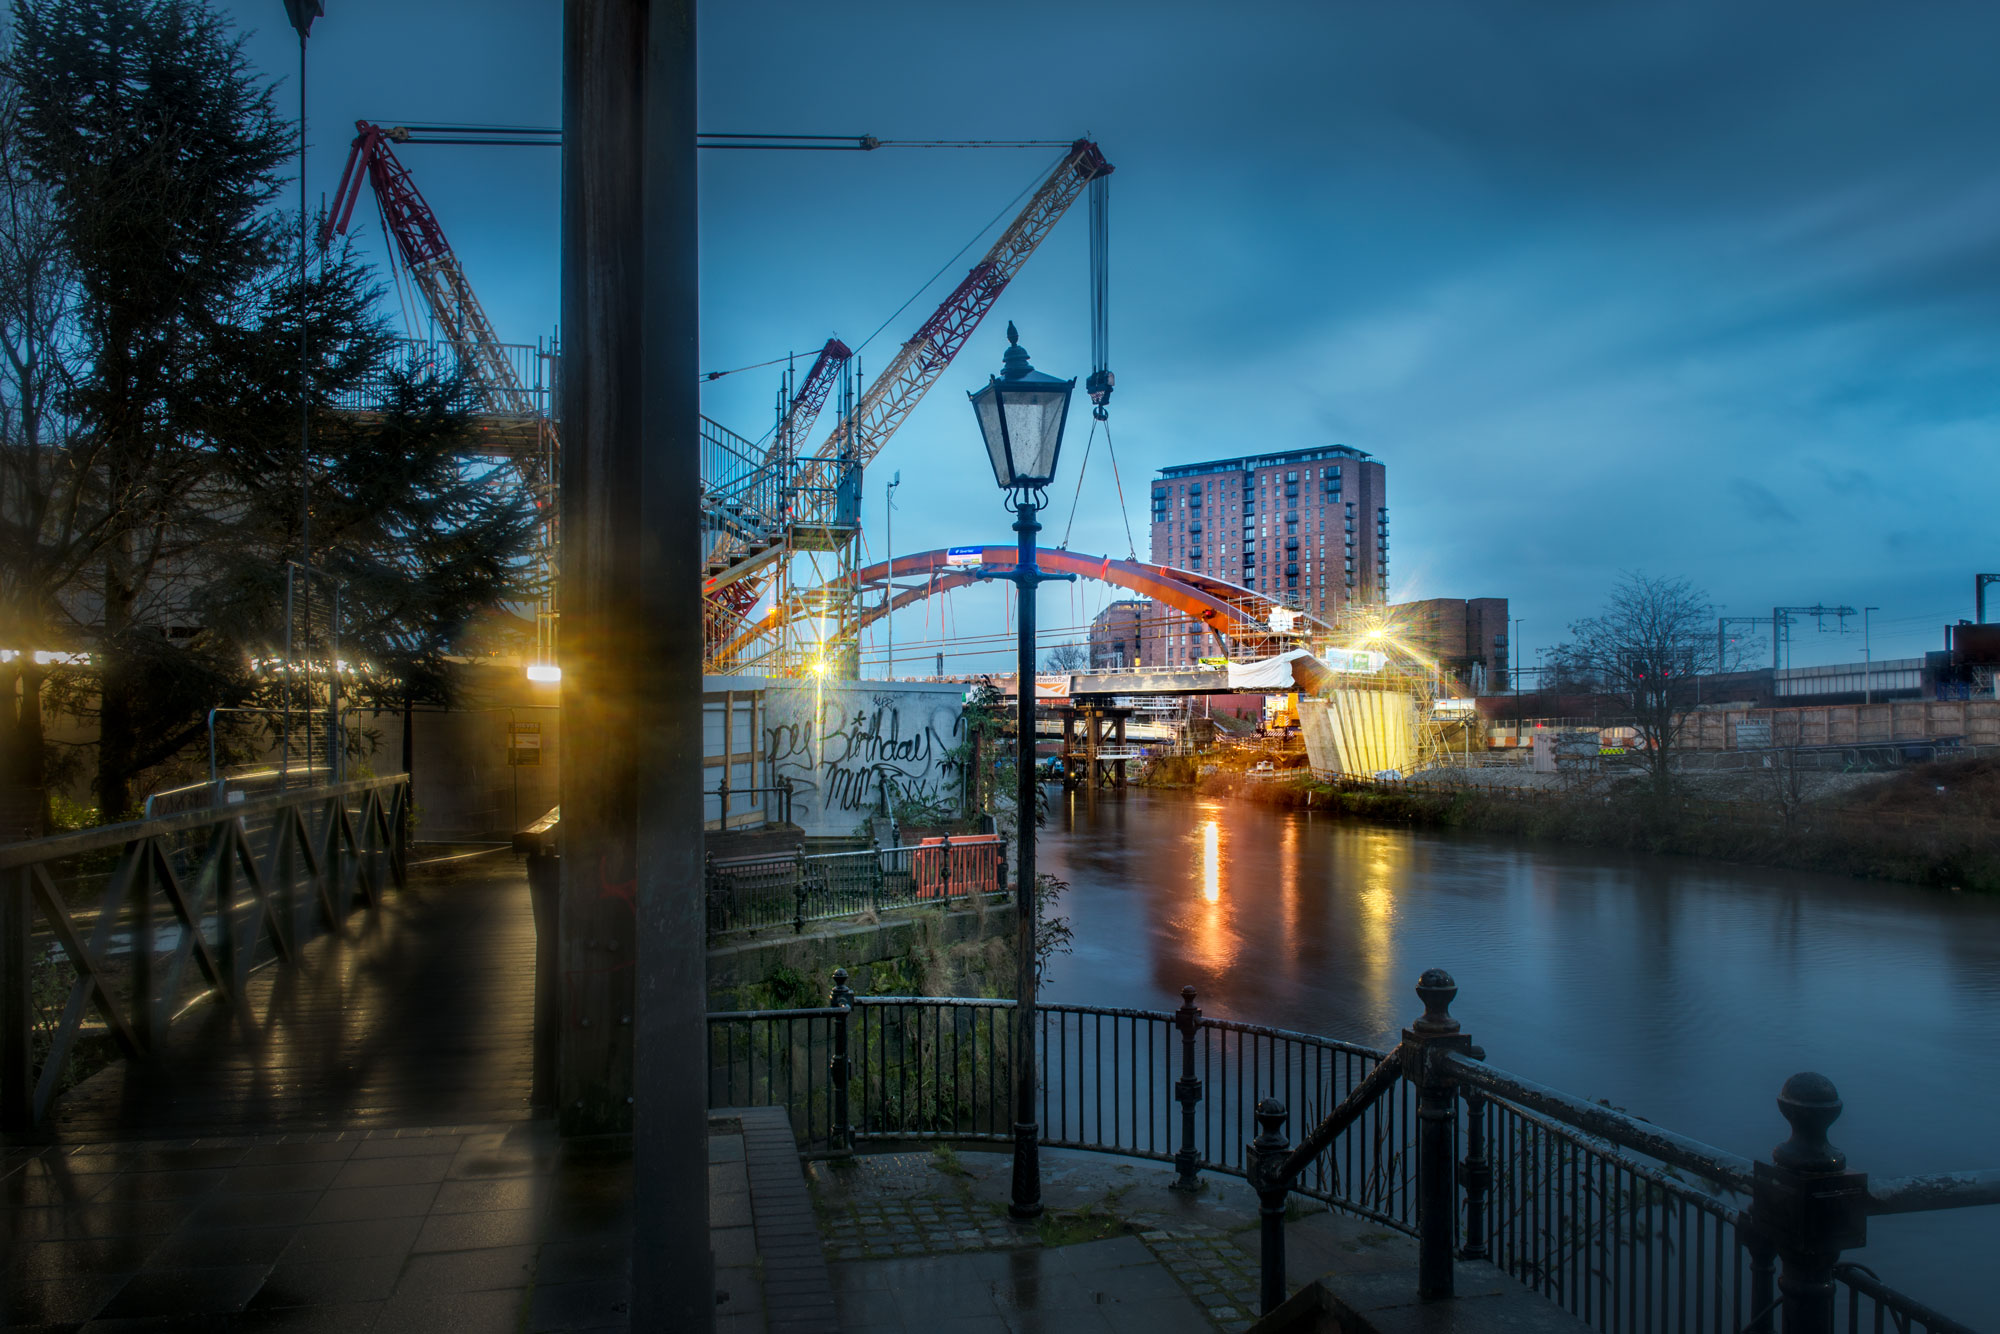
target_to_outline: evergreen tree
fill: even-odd
[[[283,648],[285,564],[301,555],[301,468],[309,466],[314,563],[343,585],[344,658],[376,665],[368,692],[440,699],[445,658],[468,619],[521,585],[530,519],[517,487],[463,455],[471,401],[457,377],[401,368],[368,271],[343,250],[321,257],[302,281],[290,246],[298,221],[272,208],[293,139],[228,26],[204,5],[186,0],[21,0],[6,71],[18,88],[21,160],[45,195],[74,287],[75,372],[62,393],[62,412],[88,446],[86,491],[103,522],[84,577],[55,590],[52,599],[87,628],[96,663],[97,797],[107,820],[132,810],[136,777],[202,738],[207,710],[269,696],[249,665]],[[313,459],[300,458],[299,318],[307,311]]]
[[[180,608],[158,579],[185,554],[191,504],[212,499],[202,481],[209,461],[189,418],[201,414],[193,371],[217,334],[239,315],[247,287],[282,257],[282,220],[269,210],[291,142],[266,86],[251,76],[239,39],[205,7],[180,0],[29,0],[17,6],[9,73],[20,88],[23,156],[54,196],[60,229],[76,277],[78,326],[88,367],[70,392],[70,412],[93,435],[105,509],[124,515],[98,566],[95,658],[98,678],[98,797],[106,819],[131,809],[133,776],[171,736],[148,735],[143,714],[161,699],[195,703],[216,664],[177,654],[155,628]]]

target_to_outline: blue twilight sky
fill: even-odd
[[[1983,3],[1465,3],[821,5],[743,0],[703,7],[701,121],[711,131],[873,134],[887,138],[1097,138],[1112,163],[1112,422],[1132,526],[1145,556],[1145,484],[1158,466],[1243,452],[1345,442],[1387,463],[1394,538],[1391,596],[1509,596],[1529,662],[1628,569],[1689,576],[1735,615],[1816,602],[1874,605],[1877,657],[1941,647],[1941,623],[1971,614],[1971,574],[2000,566],[1994,523],[2000,343],[2000,80],[1992,77],[2000,11]],[[867,336],[1054,159],[1048,151],[705,154],[702,161],[703,367],[719,370]],[[560,7],[555,0],[329,0],[311,45],[309,187],[331,193],[355,119],[555,125],[559,119]],[[868,480],[869,554],[883,556],[883,484],[898,470],[897,552],[1010,537],[962,395],[996,367],[1008,318],[1043,371],[1087,373],[1086,217],[1080,203],[1028,264],[961,357],[875,462]],[[557,322],[557,159],[551,150],[409,146],[403,153],[504,337],[531,341]],[[998,631],[1002,592],[983,588],[898,618],[899,655],[939,635]],[[257,60],[296,106],[296,49],[279,0],[232,0]],[[1124,556],[1127,543],[1100,437],[1069,545]],[[710,384],[703,410],[753,439],[769,427],[776,374],[762,369]],[[978,255],[975,249],[861,353],[872,371]],[[1090,585],[1044,592],[1044,625],[1081,624],[1114,593]],[[1089,421],[1075,414],[1047,541],[1062,538]],[[1846,636],[1796,631],[1795,665],[1858,659],[1859,631]],[[381,249],[370,204],[364,244]]]

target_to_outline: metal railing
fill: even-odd
[[[1005,893],[1006,846],[990,834],[905,847],[810,855],[801,851],[783,855],[705,859],[705,890],[708,929],[710,936],[787,926],[800,933],[808,923],[925,905],[938,905]]]
[[[386,885],[405,883],[406,775],[283,792],[209,809],[0,846],[0,1122],[6,1129],[28,1129],[46,1116],[93,1010],[110,1040],[130,1059],[157,1057],[173,1018],[206,992],[228,1006],[240,1003],[249,971],[270,960],[294,963],[303,944],[321,930],[343,931],[356,903],[376,908]]]
[[[549,416],[552,409],[552,369],[558,358],[551,345],[505,343],[492,345],[491,354],[504,362],[518,386],[506,404],[490,404],[484,382],[492,377],[491,369],[464,364],[467,379],[464,406],[471,410],[508,416]],[[409,375],[450,375],[462,369],[460,350],[449,341],[397,338],[384,364]],[[334,396],[332,406],[340,410],[363,412],[381,411],[389,399],[389,380],[377,375]]]
[[[1393,1051],[1203,1016],[1189,987],[1175,1012],[1064,1005],[1038,1006],[1039,1143],[1173,1162],[1176,1188],[1196,1188],[1203,1170],[1245,1177],[1260,1196],[1264,1310],[1286,1300],[1282,1217],[1294,1192],[1417,1238],[1421,1295],[1450,1297],[1455,1261],[1487,1261],[1604,1334],[1658,1330],[1689,1334],[1859,1334],[1863,1330],[1966,1334],[1970,1331],[1838,1256],[1864,1242],[1867,1215],[2000,1203],[2000,1170],[1868,1184],[1824,1138],[1841,1105],[1822,1076],[1795,1075],[1778,1100],[1794,1134],[1767,1162],[1753,1162],[1602,1105],[1583,1101],[1492,1068],[1447,1011],[1457,986],[1436,970],[1418,983],[1426,1009]],[[786,1106],[802,1148],[839,1153],[876,1141],[1012,1142],[1013,1002],[1002,1000],[855,996],[838,970],[830,1006],[804,1010],[710,1014],[710,1104]],[[1295,1147],[1285,1132],[1294,1109],[1313,1127]]]

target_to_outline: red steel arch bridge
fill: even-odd
[[[1054,548],[1037,548],[1036,560],[1043,569],[1107,583],[1142,595],[1203,625],[1216,638],[1218,650],[1240,656],[1264,657],[1298,646],[1299,638],[1334,633],[1336,627],[1251,589],[1187,569]],[[854,629],[864,628],[890,612],[981,581],[977,569],[1012,570],[1018,562],[1018,547],[1008,544],[934,550],[897,557],[853,571],[847,588],[827,591],[826,598],[858,607]],[[715,651],[706,669],[715,675],[753,669],[771,656],[773,638],[798,617],[798,609],[773,606]],[[817,590],[806,590],[808,604]],[[1278,630],[1273,621],[1290,625]]]

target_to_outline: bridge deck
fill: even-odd
[[[351,937],[322,936],[306,946],[301,969],[268,968],[251,979],[244,1016],[205,1006],[172,1025],[163,1060],[151,1065],[118,1061],[60,1096],[51,1109],[50,1130],[62,1142],[332,1129],[493,1123],[527,1118],[531,1075],[534,932],[524,871],[511,853],[413,867],[408,892],[389,894],[373,919],[359,913],[350,920]]]

